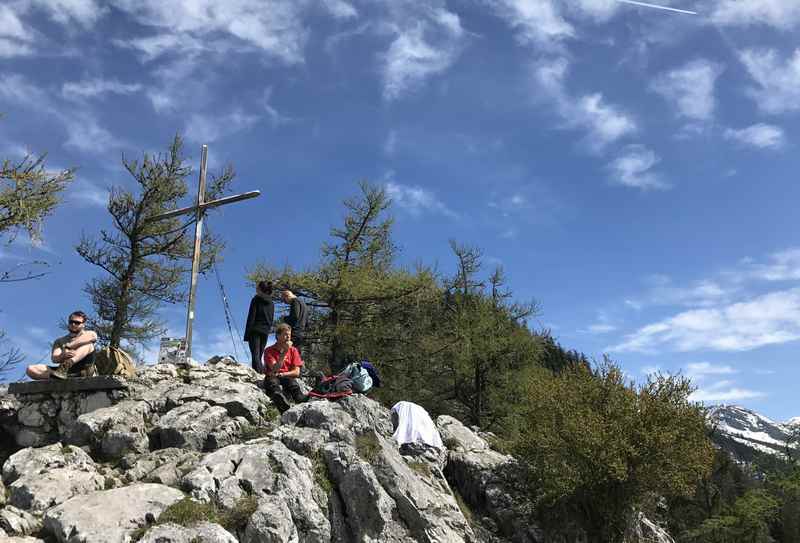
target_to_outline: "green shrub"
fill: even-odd
[[[557,522],[566,517],[578,515],[591,540],[615,543],[622,540],[632,510],[645,507],[652,495],[692,497],[698,480],[709,473],[713,460],[713,449],[708,439],[703,408],[687,400],[692,391],[689,380],[676,376],[656,376],[640,387],[627,382],[620,368],[607,360],[596,369],[579,366],[568,367],[556,374],[544,369],[535,370],[522,377],[523,394],[519,394],[515,428],[509,443],[512,450],[527,466],[532,497],[540,508],[540,516]]]
[[[411,461],[407,463],[411,469],[420,475],[424,477],[429,478],[433,475],[430,466],[426,462],[420,461]]]

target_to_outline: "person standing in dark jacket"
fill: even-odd
[[[293,344],[302,355],[302,348],[305,344],[305,332],[308,320],[308,312],[306,304],[289,289],[284,289],[281,295],[282,301],[289,305],[289,314],[284,318],[284,322],[290,326],[292,330],[292,338]]]
[[[251,362],[253,369],[259,373],[264,373],[262,354],[266,346],[268,336],[272,328],[274,317],[274,304],[272,300],[273,284],[268,281],[260,281],[256,287],[256,294],[251,300],[245,329],[244,340],[248,342],[251,353]]]

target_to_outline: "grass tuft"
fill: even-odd
[[[374,433],[366,433],[356,437],[356,441],[355,443],[358,454],[369,463],[373,463],[379,456],[381,448],[378,438]]]

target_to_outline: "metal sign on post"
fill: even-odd
[[[256,190],[241,194],[210,201],[205,201],[208,146],[203,144],[201,154],[201,161],[197,200],[197,205],[174,210],[148,218],[149,221],[155,221],[195,212],[195,233],[187,313],[185,343],[185,359],[187,363],[192,354],[192,343],[193,323],[195,315],[195,309],[196,291],[200,260],[203,219],[206,210],[223,205],[257,197],[260,195],[260,191]]]

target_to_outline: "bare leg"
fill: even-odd
[[[27,366],[26,373],[31,379],[38,380],[44,380],[50,378],[50,370],[47,365],[41,364]]]

